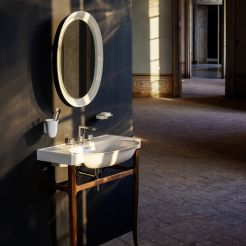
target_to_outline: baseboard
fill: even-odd
[[[132,78],[133,82],[133,96],[136,97],[172,97],[173,95],[173,76],[171,75],[160,75],[140,74],[133,74]]]

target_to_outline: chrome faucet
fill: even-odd
[[[81,126],[79,126],[78,129],[78,143],[84,143],[88,140],[91,141],[93,137],[93,134],[88,134],[87,140],[86,137],[86,131],[88,130],[95,131],[96,129],[95,127]]]

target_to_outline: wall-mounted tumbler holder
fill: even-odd
[[[51,138],[55,138],[57,134],[58,128],[58,124],[59,120],[50,119],[46,119],[44,122],[44,133],[45,133]]]

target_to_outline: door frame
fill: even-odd
[[[193,45],[192,46],[193,39],[193,1],[191,0],[180,0],[180,5],[184,4],[184,9],[181,8],[180,15],[180,19],[181,21],[184,14],[184,21],[183,26],[181,22],[180,27],[185,29],[183,30],[184,34],[184,38],[182,41],[180,38],[180,42],[185,42],[180,44],[181,50],[184,54],[184,68],[182,72],[182,77],[185,78],[191,78],[192,76],[192,67]],[[226,34],[227,28],[226,21],[226,17],[227,7],[226,0],[223,0],[222,7],[221,16],[222,14],[221,22],[222,20],[221,31],[221,39],[219,47],[221,55],[221,66],[222,64],[221,73],[221,78],[225,78],[226,70],[226,55],[227,45]]]

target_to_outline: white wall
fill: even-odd
[[[179,67],[180,63],[179,52],[179,0],[134,0],[133,3],[132,25],[133,51],[133,92],[134,96],[147,97],[151,96],[158,97],[175,97],[180,95],[180,74]]]
[[[151,45],[150,36],[150,22],[149,11],[151,7],[155,8],[155,4],[159,3],[159,46],[160,74],[172,74],[172,0],[134,0],[133,3],[132,35],[133,37],[133,74],[148,74],[151,72],[150,67],[150,61],[151,63],[150,54]]]

